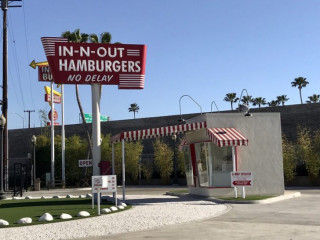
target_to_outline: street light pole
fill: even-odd
[[[0,117],[0,136],[1,134],[0,143],[0,162],[1,166],[0,179],[0,185],[1,183],[0,192],[0,199],[5,199],[4,192],[4,169],[3,152],[3,132],[6,121],[6,120],[3,114]]]
[[[35,149],[36,141],[36,137],[34,134],[31,139],[31,141],[33,145],[33,180],[34,188],[35,188],[36,172],[36,164]]]

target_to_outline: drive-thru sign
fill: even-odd
[[[252,186],[253,182],[252,181],[252,172],[231,172],[231,183],[232,187],[238,187],[242,186],[247,187]]]
[[[98,215],[100,215],[100,194],[102,193],[106,193],[111,192],[115,193],[114,196],[115,204],[117,207],[117,180],[116,175],[100,175],[96,176],[92,176],[92,208],[94,208],[94,193],[97,193],[97,199],[98,211]]]

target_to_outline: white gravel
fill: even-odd
[[[133,205],[131,209],[121,212],[110,214],[102,215],[98,217],[55,223],[27,226],[12,228],[0,228],[0,239],[10,240],[35,239],[39,239],[43,240],[50,239],[62,239],[83,238],[93,236],[98,236],[121,233],[125,232],[142,230],[186,222],[214,217],[222,214],[227,211],[228,207],[222,204],[217,204],[213,202],[205,200],[201,200],[187,197],[178,197],[166,195],[126,195],[127,199],[126,203]]]

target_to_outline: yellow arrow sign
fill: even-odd
[[[51,88],[49,86],[45,86],[44,88],[46,93],[49,94],[51,94]],[[53,89],[53,94],[56,95],[61,96],[61,93],[54,90]]]
[[[47,61],[41,62],[35,62],[35,60],[34,60],[28,65],[31,67],[35,69],[36,69],[37,66],[48,66],[48,62]]]

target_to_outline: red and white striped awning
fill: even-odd
[[[177,133],[183,133],[188,131],[199,130],[205,128],[206,128],[206,122],[198,122],[196,123],[184,124],[180,125],[176,125],[163,127],[146,129],[131,131],[123,132],[111,137],[111,141],[112,143],[116,142],[120,142],[122,140],[128,141],[135,140],[140,140],[145,139],[154,138],[171,135]]]
[[[220,147],[227,146],[247,146],[248,144],[248,139],[238,131],[236,129],[232,128],[207,128],[207,133],[211,141],[215,143],[216,145]]]

